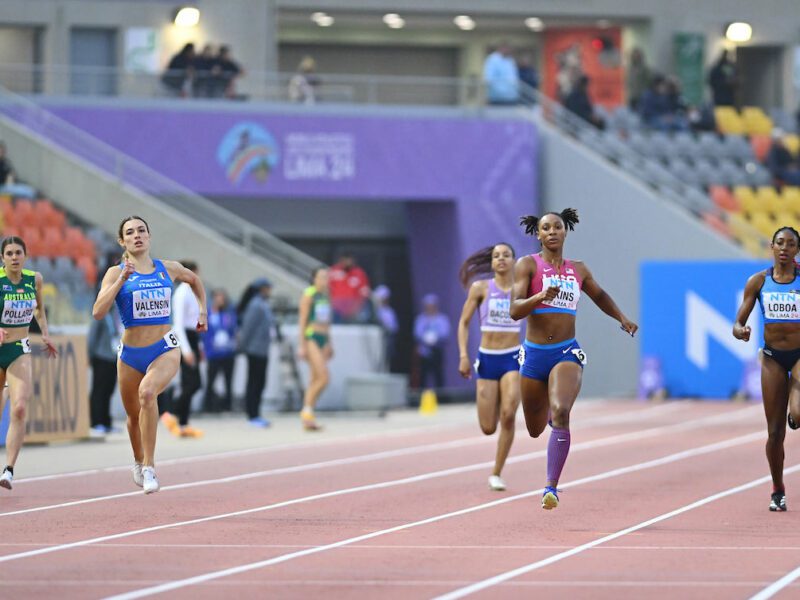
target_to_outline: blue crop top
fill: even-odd
[[[162,262],[154,259],[155,270],[151,274],[132,273],[124,283],[115,300],[121,319],[124,328],[146,325],[169,325],[171,321],[171,303],[172,281],[166,268]]]
[[[758,298],[765,324],[772,323],[800,322],[800,283],[797,279],[797,269],[794,278],[790,283],[777,283],[773,277],[773,271],[771,267],[767,272],[764,283],[759,293]]]

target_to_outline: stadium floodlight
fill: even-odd
[[[475,21],[470,17],[466,15],[459,15],[454,18],[453,21],[457,27],[463,30],[471,30],[475,29],[476,25]]]
[[[174,23],[176,26],[185,28],[197,26],[200,19],[200,13],[199,8],[188,6],[177,8],[174,14]]]
[[[535,17],[530,17],[525,19],[524,23],[529,29],[535,32],[543,31],[544,27],[544,23],[541,18]]]
[[[733,22],[726,25],[725,36],[729,41],[737,43],[742,43],[750,41],[752,34],[752,26],[746,22]]]
[[[389,28],[396,29],[402,29],[405,25],[405,20],[396,13],[388,13],[383,16],[383,21]]]

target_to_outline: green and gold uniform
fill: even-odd
[[[331,321],[331,307],[328,295],[322,293],[313,285],[304,290],[304,295],[312,299],[307,325],[304,334],[305,338],[313,341],[318,345],[320,349],[324,349],[328,342],[328,335],[314,330],[312,325],[316,323],[323,324],[329,324]]]
[[[22,279],[17,283],[11,282],[4,268],[0,268],[0,306],[3,310],[0,314],[0,328],[12,328],[29,327],[33,319],[37,305],[36,294],[35,271],[22,269]],[[0,369],[6,370],[18,357],[31,352],[30,343],[27,337],[15,342],[10,342],[0,346]]]

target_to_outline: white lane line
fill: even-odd
[[[586,551],[602,544],[606,543],[709,504],[716,501],[742,492],[771,481],[771,476],[764,476],[741,485],[735,486],[684,506],[647,520],[635,525],[575,547],[569,550],[486,579],[436,597],[434,600],[455,600],[489,588],[524,574],[537,570]],[[800,471],[800,465],[796,465],[783,471],[785,475]]]
[[[188,482],[181,484],[163,486],[160,493],[171,491],[231,483],[249,479],[297,473],[312,470],[360,463],[383,459],[429,452],[435,450],[488,443],[491,438],[487,436],[472,436],[464,439],[412,447],[300,465],[247,473],[221,478]],[[0,512],[0,517],[6,517],[71,507],[131,497],[142,497],[142,491],[133,491],[17,510]],[[695,421],[635,432],[621,435],[631,436],[620,441],[633,440],[651,436],[651,432],[663,429],[678,430],[733,420],[749,416],[748,411],[753,409],[743,409],[738,411],[709,416]],[[508,458],[506,465],[543,456],[543,451]],[[592,427],[610,422],[618,422],[618,418],[610,415],[592,420]],[[493,462],[481,462],[468,467],[475,470],[493,466]],[[580,449],[580,444],[575,444],[571,450]],[[630,420],[637,420],[631,415]],[[607,439],[617,439],[615,436]]]
[[[368,433],[333,439],[325,439],[314,442],[300,442],[271,446],[238,450],[163,460],[158,461],[158,466],[170,466],[204,461],[219,460],[271,453],[278,451],[290,451],[346,443],[369,441],[374,438],[385,439],[417,434],[451,430],[472,425],[474,421],[460,421],[462,422],[414,426],[382,433]],[[678,402],[670,402],[632,411],[624,414],[603,416],[592,424],[622,423],[649,418],[656,414],[673,412],[684,407]],[[15,480],[14,485],[26,484],[92,475],[111,473],[130,470],[131,464],[31,477]],[[593,400],[585,405],[599,410],[590,410],[588,415],[578,414],[582,419],[607,407],[609,400]],[[518,433],[526,433],[523,427]],[[476,436],[478,440],[483,440],[482,436]]]
[[[784,589],[788,586],[793,584],[798,577],[800,577],[800,567],[798,567],[770,585],[751,597],[751,600],[766,600],[773,597],[776,594]]]
[[[211,572],[176,581],[113,596],[113,600],[129,600],[158,594],[270,566],[303,557],[324,552],[396,532],[402,531],[487,509],[518,500],[532,497],[542,494],[543,488],[533,491],[454,511],[358,536],[332,543],[282,555],[265,560]],[[608,471],[576,480],[560,486],[563,488],[574,487],[626,474],[656,467],[763,439],[763,432],[759,431],[720,442],[675,453],[656,459]]]
[[[151,532],[208,522],[271,510],[288,506],[350,494],[400,486],[490,467],[495,463],[488,461],[480,463],[447,469],[399,479],[341,489],[288,500],[263,506],[188,520],[170,523],[58,545],[20,553],[0,556],[0,563],[103,542]],[[645,437],[652,437],[671,431],[690,429],[703,426],[713,419],[719,420],[718,416],[671,426],[601,438],[597,440],[576,444],[571,448],[572,452],[597,448]],[[546,449],[509,459],[506,463],[517,462],[546,456]],[[751,437],[761,435],[754,433],[735,440],[749,441]],[[520,498],[515,496],[510,499]]]

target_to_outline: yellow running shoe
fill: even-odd
[[[559,499],[557,494],[558,490],[551,486],[547,486],[544,491],[542,499],[542,508],[546,510],[551,510],[557,507],[559,503]]]

